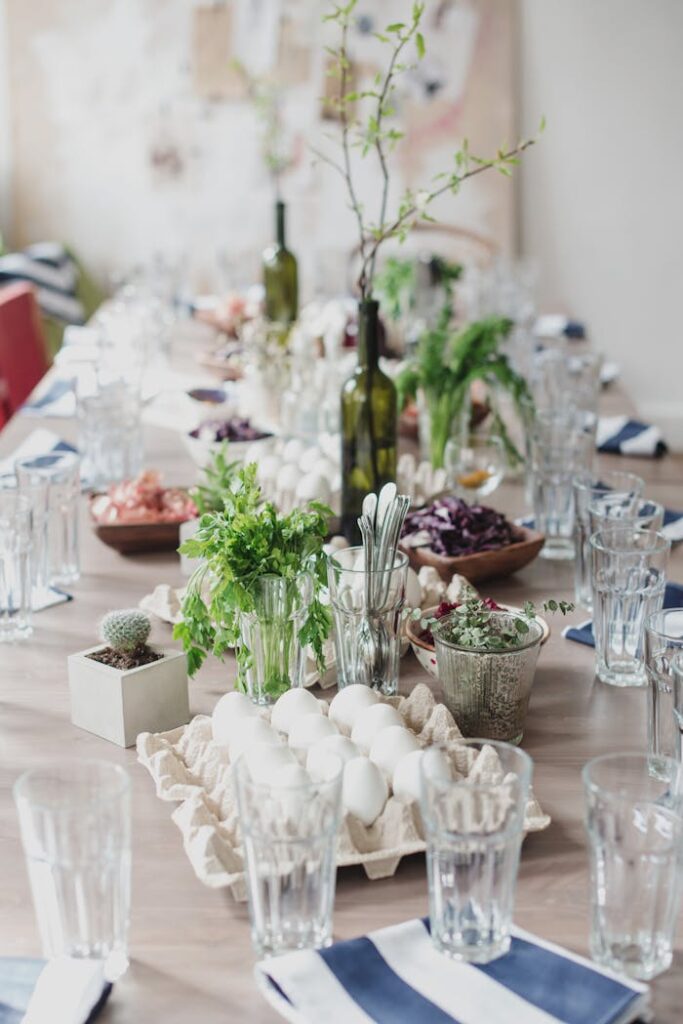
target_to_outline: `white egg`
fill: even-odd
[[[394,796],[405,801],[418,801],[420,794],[420,766],[425,750],[414,750],[402,756],[395,766],[392,778],[392,787]],[[447,756],[441,751],[436,749],[431,749],[429,753],[433,763],[436,776],[445,779],[450,779],[452,775],[450,763]]]
[[[309,748],[306,760],[306,769],[316,781],[326,778],[329,763],[332,755],[344,764],[360,755],[358,748],[349,738],[339,735],[330,735],[318,741]]]
[[[245,449],[243,462],[246,464],[253,462],[258,462],[263,459],[264,455],[262,442],[253,442]]]
[[[278,491],[295,491],[298,482],[300,478],[300,474],[296,466],[290,463],[285,463],[279,469],[276,480],[276,487]]]
[[[259,718],[245,718],[240,729],[235,730],[230,743],[229,751],[231,763],[235,761],[241,754],[257,743],[266,743],[272,745],[278,745],[281,741],[277,734],[266,721]]]
[[[308,691],[298,686],[287,691],[280,696],[273,707],[271,715],[271,724],[273,728],[288,735],[294,722],[305,715],[321,714],[321,709],[318,700]]]
[[[303,764],[309,748],[325,737],[338,734],[338,730],[334,723],[327,717],[317,713],[315,714],[306,714],[294,721],[289,732],[289,745]]]
[[[340,460],[340,439],[339,434],[321,433],[318,438],[319,445],[324,454],[332,461],[338,464]]]
[[[273,745],[267,742],[258,742],[244,751],[244,755],[251,777],[254,782],[261,784],[272,784],[277,779],[283,768],[297,765],[296,759],[291,750],[283,745]]]
[[[298,463],[305,450],[305,445],[299,438],[292,438],[284,444],[282,451],[282,457],[284,462],[295,465]]]
[[[352,684],[341,689],[330,703],[329,715],[344,734],[350,734],[358,717],[363,711],[379,702],[379,697],[376,691],[362,684]]]
[[[303,474],[309,474],[324,457],[319,447],[313,446],[307,448],[301,452],[298,461],[299,468]]]
[[[303,502],[318,500],[324,503],[329,500],[331,493],[330,485],[327,479],[316,472],[312,472],[302,476],[297,485],[296,493],[297,499]]]
[[[371,826],[384,809],[388,796],[388,786],[377,766],[366,757],[361,756],[350,761],[345,764],[342,788],[342,799],[344,810],[358,818],[366,826]]]
[[[357,717],[351,733],[351,739],[364,753],[368,753],[376,736],[383,730],[390,727],[403,727],[403,720],[399,712],[389,705],[385,704],[377,704],[370,707]]]
[[[406,586],[406,605],[410,608],[418,608],[422,606],[422,589],[416,572],[410,566],[407,571]]]
[[[414,733],[402,726],[391,726],[377,734],[371,745],[369,757],[378,767],[388,782],[391,782],[395,766],[404,755],[420,749],[420,744]]]
[[[217,703],[212,714],[212,736],[214,741],[219,744],[229,746],[233,731],[245,718],[258,717],[258,712],[256,707],[246,695],[237,691],[233,691],[222,696]]]

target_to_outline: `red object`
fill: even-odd
[[[8,419],[27,399],[48,368],[48,363],[37,304],[31,286],[23,282],[0,287],[0,425]]]

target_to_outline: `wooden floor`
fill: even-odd
[[[0,647],[0,955],[39,955],[40,951],[11,794],[12,783],[24,769],[60,758],[102,757],[125,765],[132,777],[134,794],[134,841],[131,969],[116,988],[102,1019],[110,1024],[216,1024],[242,1020],[257,1024],[278,1019],[259,994],[252,979],[252,956],[245,905],[237,905],[226,892],[206,889],[195,879],[171,816],[172,806],[157,800],[150,777],[136,761],[136,755],[74,728],[69,720],[66,656],[93,644],[99,618],[111,608],[134,605],[158,583],[182,585],[177,555],[121,557],[95,539],[82,509],[82,579],[71,588],[75,601],[36,615],[34,637],[22,645]],[[536,796],[554,821],[548,830],[525,840],[517,894],[516,920],[522,928],[586,954],[588,927],[587,853],[582,821],[580,768],[593,755],[625,749],[643,750],[646,742],[645,692],[613,690],[594,680],[592,650],[564,640],[555,621],[551,638],[541,653],[523,745],[534,759]],[[344,939],[427,912],[427,889],[423,856],[405,859],[394,878],[370,883],[359,868],[339,871],[335,911],[335,936]],[[572,566],[539,560],[515,577],[490,586],[490,596],[516,604],[549,596],[572,597]],[[683,508],[683,458],[668,457],[660,461],[612,458],[603,464],[639,472],[647,481],[647,495],[673,508]],[[190,483],[195,475],[177,433],[150,427],[146,433],[146,465],[163,469],[168,483]],[[679,1024],[683,1016],[683,931],[673,968],[653,985],[658,1024]],[[191,711],[209,714],[218,698],[233,683],[234,664],[207,664],[191,687]],[[49,426],[66,439],[75,440],[74,424],[68,421],[38,421],[17,417],[0,435],[0,458],[10,454],[20,439],[38,426]],[[495,494],[493,503],[512,515],[524,511],[521,486],[512,482]],[[403,663],[400,688],[406,693],[416,680],[426,678],[410,655]],[[683,583],[683,544],[671,557],[670,578]],[[171,628],[157,624],[152,638],[168,643]],[[586,615],[579,611],[571,617],[578,622]]]

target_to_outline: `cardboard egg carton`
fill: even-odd
[[[137,740],[138,759],[148,770],[155,782],[157,796],[162,800],[179,804],[171,816],[182,833],[185,850],[199,880],[211,888],[228,887],[237,901],[246,899],[243,854],[238,824],[236,800],[227,749],[213,742],[210,717],[198,715],[187,725],[165,733],[141,733]],[[395,873],[402,857],[426,850],[417,802],[404,802],[390,794],[382,813],[369,828],[348,812],[344,817],[338,843],[337,866],[362,865],[369,879],[389,877]],[[437,743],[444,745],[456,770],[466,778],[472,771],[482,783],[501,767],[492,749],[477,756],[458,742],[463,738],[446,706],[436,702],[428,685],[418,684],[408,697],[382,698],[402,713],[406,727],[413,731],[424,747]],[[525,827],[527,832],[543,830],[551,822],[532,795],[526,809]],[[264,709],[264,718],[269,719],[271,709]]]

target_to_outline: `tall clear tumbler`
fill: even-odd
[[[130,907],[131,844],[130,781],[127,773],[115,764],[97,759],[50,764],[27,772],[16,781],[14,790],[35,909],[45,957],[49,959],[61,956],[101,960],[107,980],[116,980],[128,967],[127,943]]]
[[[83,477],[92,488],[103,488],[111,483],[136,476],[143,464],[143,442],[141,424],[141,403],[140,394],[134,384],[123,381],[117,381],[100,387],[96,394],[80,397],[78,402],[79,444],[83,459]]]
[[[250,767],[250,757],[242,755],[233,768],[245,862],[252,940],[257,956],[273,956],[293,950],[321,948],[330,944],[332,939],[332,920],[335,890],[337,838],[341,817],[342,761],[331,754],[322,779],[314,781],[297,764],[285,765],[277,779],[270,782],[258,782]]]
[[[648,981],[671,966],[675,928],[680,904],[683,858],[683,767],[669,758],[651,758],[641,754],[616,753],[595,758],[584,765],[585,820],[589,843],[591,875],[591,955],[598,963],[634,978]]]
[[[397,552],[393,568],[365,573],[362,547],[351,547],[335,553],[328,558],[328,580],[335,627],[335,646],[339,687],[360,683],[379,690],[386,695],[396,695],[398,684],[401,634],[401,615],[405,601],[408,559],[404,552]]]
[[[655,612],[661,610],[664,598],[667,562],[671,543],[662,533],[625,524],[607,527],[590,538],[593,603],[593,628],[595,639],[597,674],[601,681],[616,686],[643,686],[646,681],[643,646],[644,622]]]
[[[420,804],[427,849],[430,925],[432,940],[436,948],[454,959],[475,963],[486,963],[508,952],[520,850],[523,835],[525,810],[532,776],[532,760],[521,750],[505,743],[469,738],[462,743],[474,765],[466,779],[445,777],[442,759],[436,747],[427,749],[421,761],[421,789]]]
[[[14,490],[0,490],[0,642],[9,642],[26,638],[31,634],[31,604],[32,582],[31,560],[32,548],[32,526],[31,507],[27,497],[19,494]]]
[[[18,485],[21,491],[32,496],[36,531],[39,535],[36,541],[38,589],[43,591],[52,583],[69,583],[78,579],[80,572],[78,534],[78,510],[80,494],[80,461],[77,453],[65,451],[18,459],[15,466]]]
[[[617,471],[600,472],[599,477],[591,473],[582,473],[573,478],[575,523],[574,527],[575,565],[575,602],[588,611],[592,611],[592,598],[589,539],[592,532],[590,525],[589,509],[593,502],[607,495],[621,499],[626,505],[634,506],[644,489],[644,481],[634,474]]]
[[[647,714],[648,748],[652,756],[666,756],[680,759],[680,731],[676,711],[673,663],[677,654],[683,654],[683,608],[671,608],[656,612],[648,617],[645,623],[644,641],[645,663],[648,687]]]

